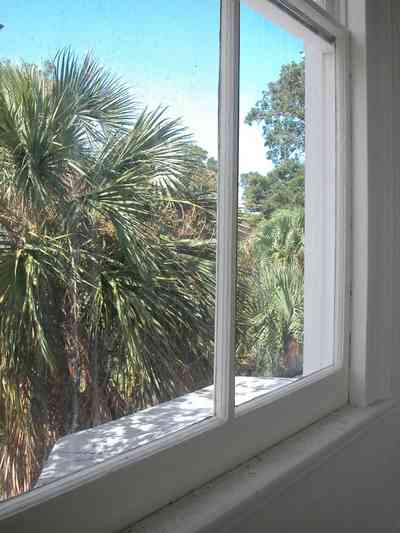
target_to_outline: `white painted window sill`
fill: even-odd
[[[186,428],[213,416],[214,410],[213,386],[209,386],[198,391],[181,396],[175,399],[84,431],[65,436],[57,441],[53,448],[37,482],[35,488],[41,487],[75,472],[101,463],[120,454],[124,453]],[[296,378],[266,378],[236,376],[235,397],[235,405],[241,405],[259,397],[277,390],[293,382]]]
[[[382,416],[393,407],[393,402],[387,401],[366,408],[346,407],[326,417],[228,473],[146,518],[120,533],[214,533],[222,531],[222,522],[227,532],[226,525],[235,523],[236,518],[243,515],[250,507],[249,503],[256,497],[269,497],[285,488],[302,475],[318,466],[333,454],[337,453],[363,431],[376,419]]]

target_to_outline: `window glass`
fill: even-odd
[[[335,178],[334,173],[334,48],[311,32],[293,22],[272,4],[249,1],[241,4],[239,187],[238,224],[236,360],[235,364],[237,405],[296,382],[301,377],[333,365],[334,237],[333,231]]]
[[[144,1],[73,0],[51,3],[6,0],[0,39],[0,499],[7,499],[212,416],[214,412],[213,392],[214,323],[219,47],[219,1]]]

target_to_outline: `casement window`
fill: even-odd
[[[214,57],[214,94],[206,98],[214,112],[215,130],[208,133],[216,139],[218,166],[216,212],[216,281],[210,299],[215,299],[215,318],[211,314],[207,327],[216,331],[209,345],[214,349],[209,376],[189,392],[183,388],[177,398],[80,433],[67,435],[54,445],[37,488],[0,504],[1,531],[83,531],[117,531],[189,492],[347,403],[349,334],[348,327],[349,282],[348,263],[348,51],[347,32],[320,8],[305,0],[211,0],[206,6],[212,20],[200,19],[199,24],[209,25],[203,36],[219,44],[219,54]],[[304,278],[297,279],[288,262],[277,267],[280,286],[270,283],[268,267],[256,278],[253,270],[244,268],[239,253],[250,227],[249,210],[243,209],[239,179],[253,142],[249,126],[244,127],[244,115],[248,110],[248,88],[253,82],[250,74],[265,67],[276,50],[268,50],[274,37],[278,46],[297,47],[299,53],[297,63],[304,65],[304,115],[290,117],[295,147],[282,157],[286,162],[295,162],[303,171],[305,188],[302,224],[304,232],[303,256],[295,257],[296,250],[289,251],[289,259],[302,262]],[[287,335],[285,348],[272,350],[270,328],[289,327],[281,315],[267,312],[274,296],[283,302],[295,325],[292,334]],[[241,334],[246,342],[249,325],[243,321],[247,305],[260,306],[253,327],[257,337],[250,348],[237,346]],[[193,46],[185,22],[191,10],[168,22],[181,27],[182,48]],[[188,312],[195,314],[204,303],[200,289]],[[257,366],[246,369],[246,349],[256,354]],[[246,287],[256,284],[257,302],[246,300]],[[202,85],[195,77],[186,84],[201,97]],[[278,350],[277,371],[272,372],[268,362]],[[83,459],[85,446],[97,455],[98,460]],[[197,282],[195,277],[180,281],[186,289]],[[259,258],[251,248],[247,259],[257,262]],[[122,37],[116,33],[116,48],[124,46]],[[299,306],[303,309],[303,319],[295,322]],[[181,335],[189,335],[190,327],[184,323]],[[140,30],[150,31],[151,21]],[[255,205],[253,215],[258,216],[260,207]],[[255,30],[253,36],[247,31],[252,24]],[[181,360],[191,368],[193,360]],[[129,10],[125,18],[136,16]],[[260,286],[265,273],[266,285]],[[173,92],[175,80],[169,80]]]

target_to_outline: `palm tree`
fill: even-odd
[[[257,375],[268,375],[292,377],[302,372],[303,320],[303,278],[298,270],[293,267],[274,266],[263,261],[260,265],[257,277],[258,290],[255,294],[255,311],[252,317],[249,333],[254,341],[253,350]]]
[[[304,209],[289,210],[283,209],[276,212],[272,218],[260,222],[255,233],[247,243],[247,249],[242,251],[241,266],[239,270],[239,315],[244,333],[239,336],[240,342],[238,347],[239,367],[250,368],[255,375],[292,376],[300,374],[302,370],[303,333],[304,321]]]
[[[300,271],[304,273],[304,208],[296,208],[288,209],[287,208],[276,211],[272,217],[263,221],[258,227],[255,239],[255,252],[258,257],[266,257],[270,262],[284,266],[293,266]]]
[[[163,109],[139,111],[127,85],[104,70],[89,54],[81,60],[68,50],[60,51],[45,73],[35,66],[0,64],[0,483],[7,498],[31,488],[53,443],[64,434],[87,428],[210,383],[212,372],[213,335],[214,245],[199,234],[183,239],[177,237],[178,213],[171,231],[168,222],[161,223],[165,210],[183,205],[195,206],[195,197],[185,195],[184,180],[194,172],[188,134],[178,121],[167,119]],[[213,211],[203,199],[201,209]]]

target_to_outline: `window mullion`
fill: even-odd
[[[217,287],[216,320],[215,402],[216,416],[223,419],[232,418],[234,411],[234,397],[235,393],[234,370],[235,336],[236,284],[237,217],[238,189],[239,106],[239,68],[240,28],[240,0],[221,0],[220,59],[219,116],[219,161],[218,194],[217,251]]]

